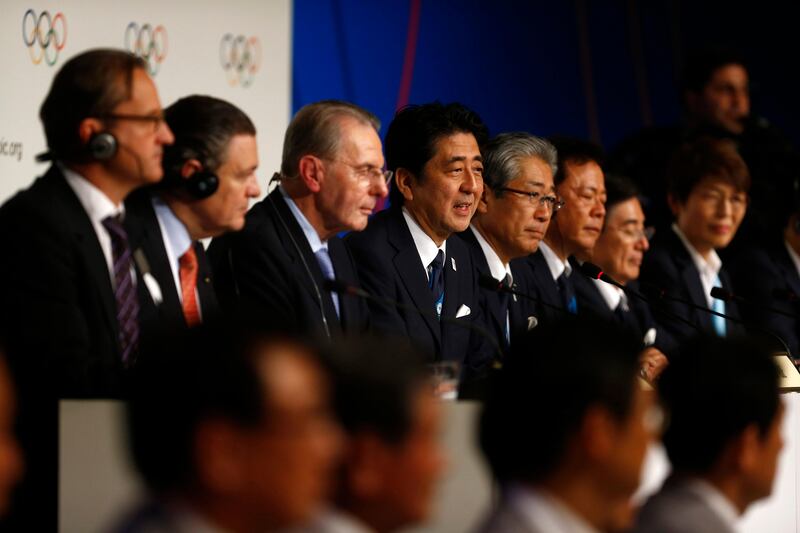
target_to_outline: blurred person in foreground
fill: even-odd
[[[327,360],[333,378],[335,412],[348,438],[340,465],[331,508],[302,531],[306,533],[385,533],[420,524],[429,517],[435,489],[444,467],[443,453],[439,443],[442,418],[440,401],[435,396],[429,368],[424,364],[424,359],[403,340],[372,337],[347,342],[337,347]]]
[[[705,337],[681,348],[687,352],[664,371],[659,387],[660,396],[671,420],[662,438],[673,471],[659,491],[646,502],[639,515],[635,533],[735,533],[740,517],[753,502],[768,496],[771,492],[783,439],[781,434],[784,409],[778,390],[778,369],[768,351],[759,343],[745,339],[734,340]]]
[[[640,343],[615,323],[579,318],[563,321],[550,328],[537,328],[516,347],[500,373],[480,419],[480,445],[501,491],[500,502],[477,532],[484,533],[584,533],[616,530],[632,522],[633,508],[630,500],[639,485],[641,466],[654,432],[660,427],[661,413],[653,403],[653,393],[646,390],[638,376]]]
[[[162,350],[144,355],[133,381],[128,413],[130,447],[134,463],[151,494],[153,500],[127,518],[114,532],[166,532],[227,531],[238,533],[273,531],[303,522],[314,513],[329,491],[335,461],[341,446],[341,434],[329,411],[329,383],[313,351],[296,340],[230,324],[201,325],[180,335],[171,343],[162,343]]]

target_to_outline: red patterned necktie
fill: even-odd
[[[179,273],[182,297],[182,306],[187,325],[191,327],[197,325],[201,322],[199,310],[195,292],[198,268],[198,265],[194,247],[191,245],[187,252],[182,255],[179,260]]]

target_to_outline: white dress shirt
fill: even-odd
[[[714,307],[714,298],[710,295],[711,289],[717,285],[718,276],[722,266],[722,262],[715,250],[711,250],[707,260],[694,248],[683,233],[674,222],[671,228],[677,235],[689,253],[691,258],[699,273],[701,282],[709,310]]]
[[[526,522],[537,531],[552,533],[601,533],[561,501],[544,491],[520,486],[512,486],[508,492],[509,503]]]
[[[67,183],[76,195],[83,208],[89,217],[107,264],[112,288],[116,288],[116,283],[113,265],[113,257],[111,239],[107,229],[103,226],[102,221],[109,216],[124,216],[124,204],[115,205],[102,191],[89,181],[79,174],[63,165],[58,165],[65,178]]]
[[[280,184],[278,187],[291,212],[300,226],[314,255],[321,249],[328,250],[328,242],[320,239],[319,235],[314,227],[310,223],[291,197],[289,196]]]
[[[539,244],[539,250],[541,250],[553,278],[553,280],[558,280],[562,273],[566,273],[567,278],[572,274],[572,267],[568,260],[568,259],[562,261],[550,247],[542,240]]]
[[[628,306],[627,297],[624,291],[618,287],[597,279],[590,278],[590,281],[594,283],[601,295],[603,299],[608,306],[610,310],[614,311],[620,303],[623,305],[622,309],[626,311],[629,310]]]
[[[430,281],[430,264],[436,257],[440,249],[446,259],[446,239],[439,248],[430,236],[428,236],[405,207],[402,207],[402,213],[410,232],[414,242],[424,270],[429,281]]]
[[[153,196],[151,200],[156,216],[173,278],[180,302],[183,303],[183,297],[180,278],[180,257],[190,249],[193,244],[187,228],[166,203],[159,196]],[[200,299],[196,296],[196,302],[200,311]]]

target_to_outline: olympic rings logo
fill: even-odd
[[[61,51],[66,44],[67,30],[66,20],[63,13],[59,12],[53,17],[49,11],[42,11],[38,16],[33,9],[28,9],[23,16],[22,24],[23,42],[28,47],[32,62],[37,65],[43,60],[50,66],[55,64]]]
[[[229,84],[233,86],[239,85],[243,87],[249,87],[253,82],[255,74],[259,71],[261,60],[261,46],[257,37],[246,38],[242,35],[235,36],[228,32],[221,39],[219,51],[221,65],[227,76]]]
[[[168,43],[166,29],[161,25],[154,27],[148,23],[144,24],[140,27],[137,23],[131,22],[127,27],[125,33],[125,46],[128,51],[144,59],[147,63],[151,75],[155,76],[166,56]]]

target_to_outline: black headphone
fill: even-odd
[[[172,180],[180,180],[180,186],[186,190],[191,196],[197,199],[204,199],[209,197],[215,193],[219,186],[219,178],[215,173],[205,170],[200,170],[195,172],[187,178],[172,178]]]
[[[97,161],[106,161],[114,157],[118,150],[118,142],[114,135],[108,132],[93,133],[86,146],[86,148],[91,158]]]

